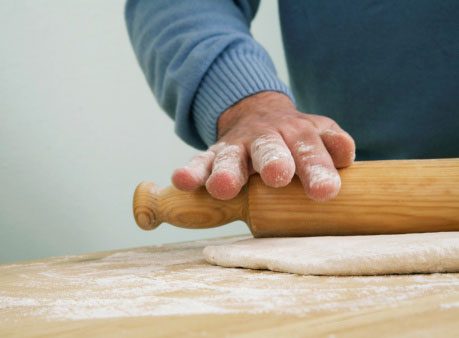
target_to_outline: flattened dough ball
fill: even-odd
[[[305,275],[324,275],[345,276],[426,273],[447,272],[459,272],[459,232],[440,232],[436,233],[425,233],[390,235],[352,236],[341,236],[249,239],[219,246],[209,246],[204,249],[204,256],[209,263],[226,267],[239,267],[253,269],[261,269]]]

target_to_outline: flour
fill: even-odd
[[[442,303],[451,306],[451,295],[459,293],[459,280],[456,275],[434,275],[359,277],[350,278],[305,276],[273,272],[223,268],[207,264],[202,254],[202,247],[212,244],[224,244],[235,240],[221,240],[162,246],[88,256],[60,257],[41,262],[0,266],[0,275],[16,276],[0,286],[0,322],[5,318],[15,318],[19,322],[28,317],[42,318],[46,320],[72,320],[123,317],[242,313],[253,314],[263,313],[290,314],[301,316],[324,312],[353,311],[384,306],[397,307],[402,303],[407,304],[418,297],[436,295],[443,299]]]
[[[39,305],[39,303],[36,299],[28,298],[18,298],[5,296],[1,296],[3,297],[0,297],[0,309],[5,308],[21,307],[30,306],[35,306]]]
[[[204,185],[210,173],[212,166],[213,161],[215,157],[215,153],[210,150],[199,154],[192,158],[188,165],[184,167],[194,177],[195,181],[199,183],[200,186]]]
[[[223,147],[217,154],[214,161],[213,165],[212,174],[218,174],[225,171],[231,173],[235,178],[239,180],[241,185],[245,183],[248,177],[247,170],[245,166],[243,161],[241,160],[242,152],[241,148],[235,145],[227,145],[222,143]]]
[[[291,157],[290,153],[283,142],[277,137],[269,135],[265,135],[258,138],[252,143],[251,148],[252,159],[254,168],[257,172],[261,172],[263,168],[272,162],[283,159],[290,159]]]
[[[306,167],[306,172],[309,177],[309,188],[316,188],[326,184],[331,185],[339,189],[341,185],[341,180],[339,174],[322,165],[312,165]]]
[[[299,142],[299,145],[297,149],[297,153],[301,155],[308,154],[313,150],[316,148],[312,145],[307,145],[303,143],[305,142]]]
[[[341,180],[339,174],[335,171],[320,164],[311,164],[311,160],[319,156],[313,152],[316,150],[315,146],[311,144],[307,144],[302,141],[298,141],[295,145],[295,151],[299,160],[303,165],[304,170],[304,174],[308,177],[309,183],[309,188],[314,189],[319,188],[325,185],[331,185],[335,191],[338,191],[341,185]]]
[[[459,302],[454,302],[456,303],[451,303],[441,304],[441,309],[447,309],[458,308],[459,310]]]
[[[315,146],[311,144],[306,144],[302,141],[298,141],[295,145],[295,151],[298,157],[299,161],[303,163],[304,164],[308,162],[312,159],[317,157],[318,155],[314,154]]]
[[[273,180],[268,178],[270,186],[277,187],[281,187],[287,185],[291,180],[295,172],[295,164],[290,152],[281,138],[273,135],[264,135],[259,137],[252,143],[251,148],[252,163],[255,170],[264,178],[270,173],[264,172],[272,162],[277,162],[276,174]]]
[[[298,141],[295,145],[296,153],[301,156],[305,156],[310,155],[315,148],[314,145],[310,144],[309,145],[304,143],[303,141]]]

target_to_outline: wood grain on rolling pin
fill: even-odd
[[[459,159],[444,159],[440,160],[405,160],[357,162],[349,168],[340,170],[342,181],[342,188],[336,199],[326,202],[316,202],[307,198],[297,177],[285,188],[270,188],[263,184],[259,176],[255,175],[251,177],[247,186],[235,199],[228,201],[221,201],[214,199],[203,189],[193,192],[184,192],[171,187],[157,192],[153,184],[147,182],[138,186],[134,200],[134,214],[137,222],[143,229],[151,229],[157,226],[163,221],[186,228],[205,228],[217,226],[239,219],[247,223],[255,237],[374,234],[443,231],[459,230]]]
[[[287,236],[312,235],[334,235],[367,234],[443,231],[459,229],[459,160],[433,160],[407,161],[384,161],[358,162],[350,168],[340,170],[342,185],[340,193],[334,200],[324,203],[320,203],[309,200],[305,195],[297,177],[289,186],[274,191],[266,188],[258,177],[254,177],[250,187],[249,204],[251,229],[255,236],[277,236],[279,228]]]

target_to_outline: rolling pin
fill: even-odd
[[[389,234],[419,232],[459,231],[459,159],[369,161],[356,162],[351,166],[339,171],[342,182],[341,191],[335,199],[325,202],[314,202],[306,196],[299,179],[295,176],[290,184],[282,188],[273,188],[266,186],[258,175],[252,175],[248,183],[234,199],[223,201],[212,198],[204,188],[191,192],[185,192],[172,187],[160,190],[151,182],[141,182],[134,193],[133,210],[136,222],[142,229],[150,230],[165,222],[184,228],[198,229],[215,227],[238,220],[246,222],[254,237],[275,237],[339,235]]]

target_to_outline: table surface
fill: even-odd
[[[0,336],[123,336],[127,335],[169,337],[181,336],[204,337],[234,336],[239,337],[289,337],[322,336],[326,337],[417,336],[459,337],[459,274],[406,275],[402,276],[346,277],[303,276],[265,271],[225,268],[209,265],[203,259],[202,250],[205,245],[231,242],[241,238],[227,238],[75,256],[68,256],[0,266]]]

